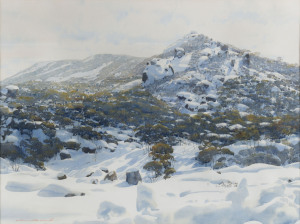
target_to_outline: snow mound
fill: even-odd
[[[44,187],[44,184],[38,183],[28,183],[12,181],[9,181],[6,185],[6,190],[13,192],[30,192],[39,190]]]
[[[9,85],[5,87],[7,90],[19,90],[19,87],[15,85]]]
[[[240,183],[236,192],[232,192],[228,195],[226,199],[232,201],[232,206],[237,207],[237,208],[242,207],[245,199],[249,194],[248,193],[247,185],[247,181],[246,179],[242,179],[242,181]]]
[[[109,220],[110,219],[113,217],[119,217],[125,214],[126,214],[126,209],[124,207],[120,206],[117,205],[108,201],[105,201],[101,203],[98,211],[98,218],[101,219]]]
[[[157,205],[155,201],[155,196],[153,191],[148,187],[142,184],[141,184],[137,186],[137,193],[136,206],[138,211],[146,210],[150,209],[153,210],[157,208]]]
[[[53,184],[51,184],[49,185],[38,192],[38,196],[45,197],[64,197],[68,194],[70,193],[77,194],[81,194],[78,192],[74,192],[68,188],[59,185]]]

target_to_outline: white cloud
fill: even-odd
[[[157,0],[148,1],[144,0],[50,0],[1,0],[1,79],[12,75],[38,61],[64,59],[81,59],[99,53],[127,54],[138,56],[149,56],[160,53],[166,46],[190,31],[195,30],[217,40],[235,45],[239,47],[261,52],[265,56],[276,58],[280,55],[284,60],[294,63],[299,61],[298,51],[299,47],[299,2],[295,0],[238,0],[203,0],[199,1],[193,0],[169,0],[165,1]]]

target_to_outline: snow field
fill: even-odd
[[[161,179],[154,180],[150,178],[150,174],[141,168],[150,159],[142,145],[120,142],[115,152],[103,149],[94,155],[68,150],[73,158],[65,160],[54,159],[45,164],[47,171],[38,171],[25,165],[20,165],[20,172],[13,172],[8,161],[1,158],[1,218],[4,223],[15,223],[19,219],[25,220],[21,223],[30,223],[32,219],[45,220],[51,220],[55,223],[214,223],[295,223],[299,220],[300,198],[300,188],[299,162],[282,167],[277,167],[264,164],[255,164],[245,168],[233,166],[219,170],[213,170],[208,167],[201,167],[194,158],[198,150],[198,145],[187,141],[182,141],[180,145],[174,147],[175,166],[176,172],[174,176],[167,180]],[[136,186],[128,185],[125,179],[126,170],[139,169],[144,181]],[[100,170],[104,166],[110,171],[115,170],[119,179],[113,182],[103,180],[106,173]],[[56,179],[59,173],[65,173],[68,179],[60,180]],[[65,197],[66,194],[75,194],[75,197]],[[90,183],[95,179],[100,181],[95,184]],[[91,176],[85,177],[93,172]]]

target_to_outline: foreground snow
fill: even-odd
[[[198,150],[196,145],[188,144],[174,147],[175,164],[176,174],[170,179],[151,180],[148,173],[141,168],[149,159],[145,147],[136,143],[126,143],[120,141],[115,153],[105,149],[94,155],[71,151],[72,159],[64,160],[55,159],[48,162],[46,171],[38,171],[22,164],[18,172],[14,172],[8,160],[1,159],[1,222],[6,223],[32,223],[34,219],[40,223],[139,223],[143,224],[150,223],[215,223],[299,223],[300,195],[300,186],[299,163],[295,163],[284,167],[279,167],[262,164],[257,164],[244,168],[233,166],[216,171],[208,167],[200,167],[194,159]],[[136,186],[128,185],[125,180],[126,171],[134,168],[139,169],[144,181]],[[113,182],[103,180],[106,173],[100,170],[104,167],[111,171],[115,170],[118,176],[118,180]],[[66,174],[67,179],[58,180],[57,175],[61,173]],[[70,192],[78,196],[73,197],[63,197]],[[94,180],[98,180],[97,184],[91,184]],[[85,177],[93,172],[91,176]],[[85,196],[80,196],[83,192]]]

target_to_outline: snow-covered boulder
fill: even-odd
[[[15,85],[8,85],[10,86],[6,86],[1,92],[1,94],[6,95],[8,97],[14,98],[18,95],[19,91],[19,87]]]
[[[201,55],[205,56],[209,56],[208,57],[212,55],[213,53],[213,52],[211,48],[206,48],[201,51]]]
[[[206,89],[213,84],[209,81],[207,80],[202,80],[198,82],[197,83],[196,85],[204,88],[205,89]]]
[[[212,94],[210,94],[206,96],[206,101],[209,101],[216,102],[217,98],[217,96]]]
[[[111,171],[105,176],[104,180],[108,180],[112,181],[117,180],[117,175],[115,171]]]
[[[90,153],[88,154],[93,153],[93,155],[96,151],[96,149],[92,149],[88,147],[83,147],[82,150],[84,153]]]
[[[199,107],[200,109],[200,104],[196,102],[191,101],[193,102],[188,102],[185,106],[185,108],[191,111],[198,111]]]
[[[157,80],[160,80],[167,76],[171,76],[174,74],[174,70],[170,64],[168,60],[164,59],[152,59],[150,63],[143,72],[143,75],[142,80],[145,86],[149,85],[153,83]]]
[[[17,137],[13,135],[10,135],[6,136],[6,137],[4,142],[11,143],[17,143],[19,141],[18,137]]]
[[[184,56],[185,54],[185,52],[183,48],[178,47],[174,49],[174,58],[180,58]]]
[[[139,170],[133,170],[131,171],[127,171],[126,174],[126,182],[131,185],[137,185],[139,181],[142,181],[141,174],[140,176]]]
[[[60,154],[60,159],[63,160],[71,158],[71,155],[67,152],[60,152],[59,156]]]

